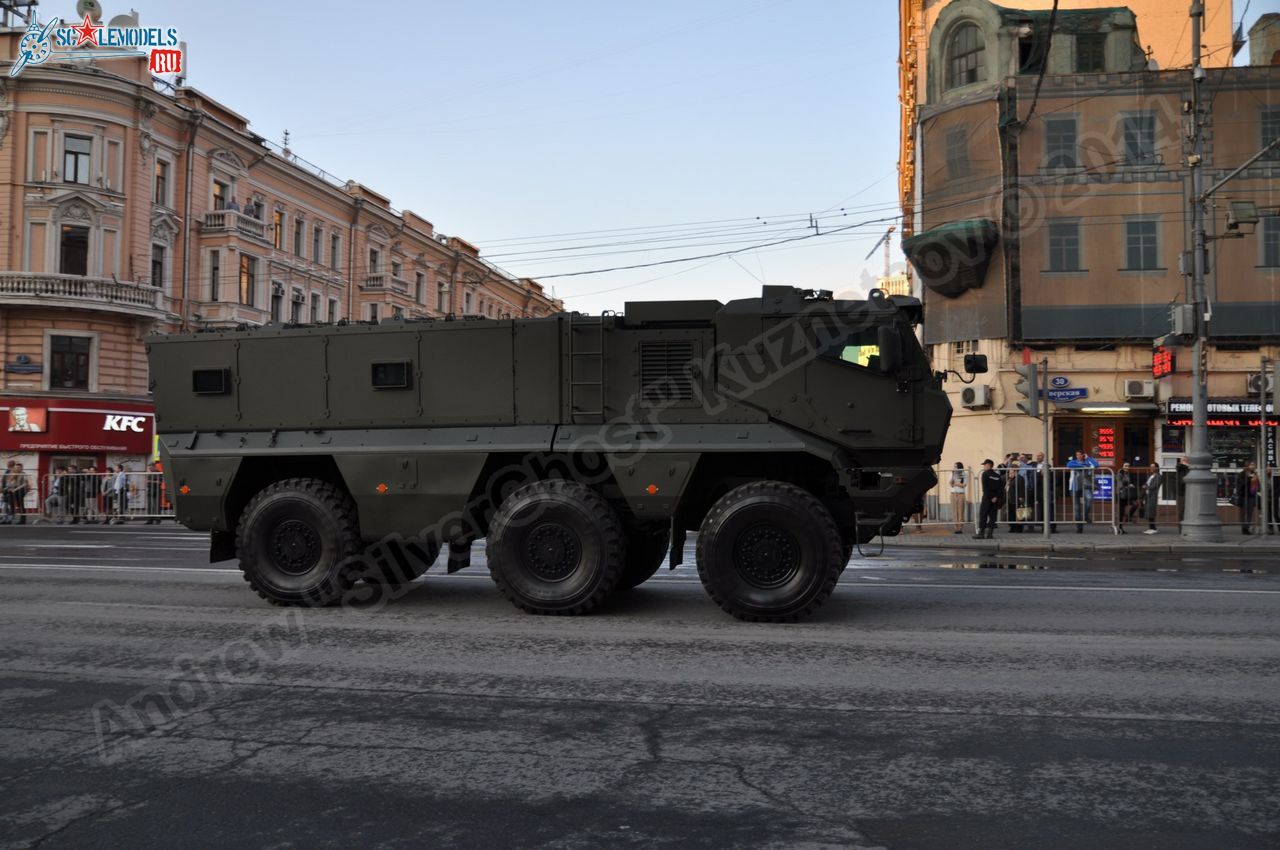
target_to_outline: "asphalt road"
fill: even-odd
[[[553,618],[524,616],[499,598],[481,564],[452,577],[430,573],[401,598],[370,609],[281,610],[259,601],[231,564],[206,565],[204,539],[170,526],[0,528],[0,847],[601,847],[954,848],[1276,848],[1280,832],[1280,575],[1243,572],[1266,563],[1081,563],[1039,559],[1018,570],[984,569],[924,551],[853,563],[821,615],[795,626],[736,623],[706,598],[690,565],[662,574],[592,617]]]

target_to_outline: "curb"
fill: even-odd
[[[1122,554],[1140,556],[1147,553],[1161,555],[1184,555],[1231,554],[1265,556],[1280,556],[1280,543],[1255,544],[1251,542],[1201,543],[1187,543],[1181,542],[1126,545],[1113,542],[1092,543],[1083,541],[1038,543],[995,540],[984,542],[969,540],[958,541],[939,538],[928,542],[885,540],[885,551],[936,550],[960,550],[989,554]]]

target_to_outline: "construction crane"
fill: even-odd
[[[891,246],[890,239],[891,235],[896,231],[896,226],[890,226],[884,235],[875,244],[863,260],[869,260],[882,245],[884,246],[884,277],[889,277],[890,273],[890,250]]]

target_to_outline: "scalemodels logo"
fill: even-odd
[[[182,56],[177,28],[135,27],[96,24],[88,13],[79,25],[63,25],[58,17],[42,26],[33,17],[26,33],[20,41],[17,58],[8,74],[15,78],[27,65],[40,65],[51,59],[67,60],[106,59],[147,56],[152,74],[182,73]],[[113,49],[104,51],[87,49],[93,47]]]

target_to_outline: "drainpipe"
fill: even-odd
[[[199,126],[202,122],[203,112],[193,112],[189,118],[189,128],[185,153],[186,163],[186,173],[184,189],[183,250],[182,276],[181,281],[180,329],[186,331],[189,326],[189,296],[191,259],[190,255],[191,231],[193,226],[192,211],[192,185],[194,169],[194,145]]]
[[[353,201],[353,210],[349,228],[349,245],[348,250],[349,254],[348,267],[348,321],[354,321],[354,312],[355,292],[357,284],[355,277],[355,234],[360,211],[365,201],[361,198],[355,197]]]

